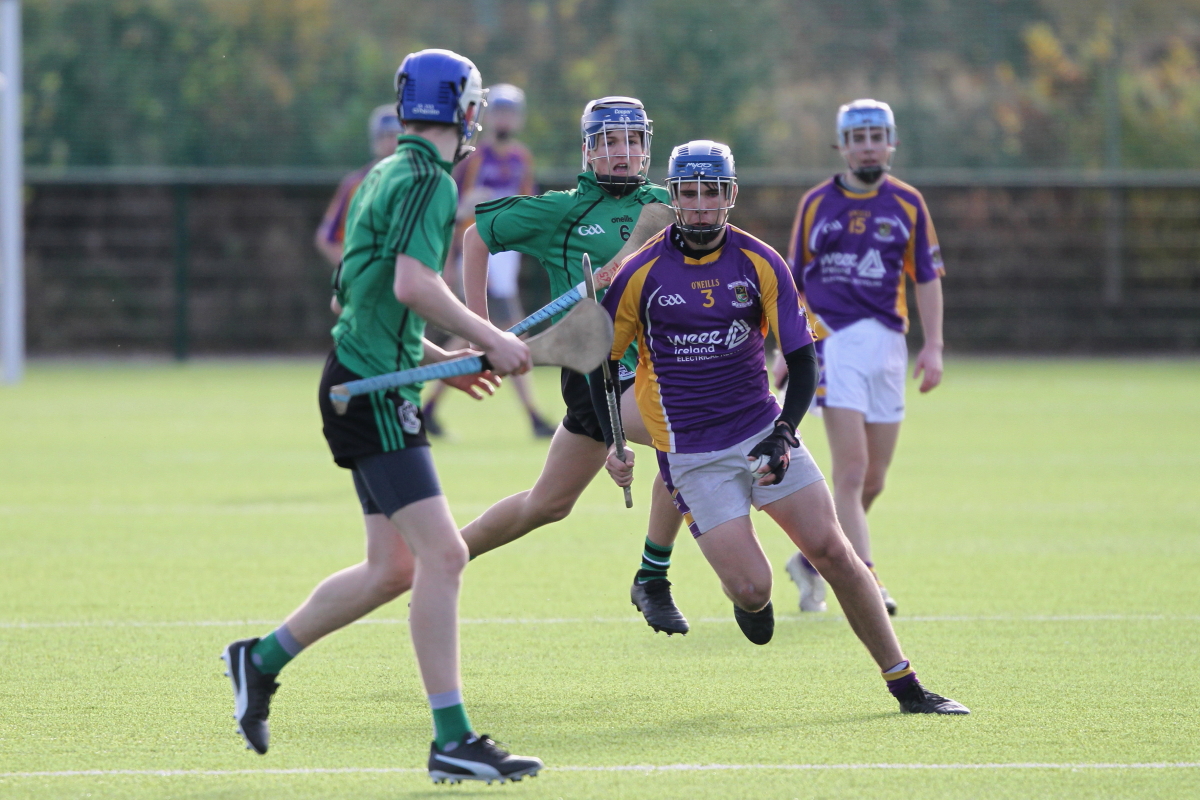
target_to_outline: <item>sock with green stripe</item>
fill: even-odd
[[[651,580],[665,579],[670,565],[670,558],[673,546],[663,547],[652,542],[647,538],[644,545],[640,568],[636,573],[636,583],[643,584]]]
[[[251,650],[251,659],[258,670],[265,674],[276,674],[297,655],[305,648],[292,635],[285,624],[261,639]]]
[[[463,704],[461,688],[428,696],[433,718],[434,740],[438,749],[444,751],[451,750],[468,734],[472,732],[471,726]]]

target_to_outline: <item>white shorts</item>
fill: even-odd
[[[789,495],[811,484],[825,479],[803,442],[791,451],[790,465],[781,483],[770,486],[758,486],[754,483],[761,477],[752,473],[747,454],[775,428],[773,424],[757,434],[732,447],[706,453],[684,454],[657,452],[659,468],[664,481],[693,536],[697,537],[726,521],[749,515],[751,506],[757,509]]]
[[[487,290],[490,295],[500,298],[514,297],[519,294],[519,284],[518,280],[521,264],[521,253],[514,251],[505,251],[489,255],[488,268],[488,279]]]
[[[824,387],[823,406],[861,411],[867,423],[896,423],[903,420],[905,407],[905,385],[908,353],[904,334],[889,328],[873,318],[866,318],[835,332],[823,340],[822,382]]]

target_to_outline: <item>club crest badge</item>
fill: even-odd
[[[881,242],[891,242],[895,241],[896,228],[903,229],[898,220],[889,218],[879,218],[876,222],[877,227],[874,233],[874,239]]]
[[[407,435],[417,435],[421,429],[421,421],[418,415],[417,408],[414,404],[406,400],[397,407],[398,418],[402,429]]]
[[[744,281],[737,281],[727,284],[727,288],[733,292],[734,297],[731,305],[736,308],[746,308],[753,305],[753,300],[749,290],[749,284]]]

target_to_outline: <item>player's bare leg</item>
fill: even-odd
[[[320,583],[304,603],[287,618],[285,624],[297,642],[305,647],[360,618],[376,608],[394,599],[412,587],[415,563],[411,551],[397,527],[383,514],[364,515],[366,534],[366,560],[333,574]]]
[[[901,423],[865,423],[867,451],[867,468],[863,485],[862,502],[864,513],[869,511],[873,503],[883,491],[890,466],[897,446]]]
[[[586,436],[569,432],[560,425],[552,439],[543,470],[532,488],[508,497],[496,503],[481,516],[463,528],[462,535],[470,550],[471,557],[475,557],[515,540],[536,528],[559,521],[568,516],[579,497],[602,467],[606,456],[605,445]]]
[[[904,659],[871,572],[857,555],[839,526],[832,499],[825,482],[819,481],[763,507],[825,578],[834,592],[851,626],[881,669],[886,670]]]
[[[683,519],[657,470],[651,488],[651,504],[646,543],[643,550],[641,563],[630,589],[631,602],[645,617],[648,625],[658,632],[686,634],[691,627],[676,605],[670,591],[670,581],[666,578],[670,563],[670,556]],[[627,440],[652,447],[651,438],[639,411],[633,391],[626,391],[621,398],[622,420]]]
[[[443,494],[409,504],[393,514],[392,520],[412,552],[415,565],[409,616],[410,634],[427,694],[433,695],[457,689],[461,686],[459,671],[458,604],[462,572],[468,560],[468,553]]]
[[[830,447],[832,466],[833,499],[839,521],[845,534],[862,560],[871,562],[869,530],[863,503],[863,495],[868,463],[868,449],[864,417],[861,412],[849,409],[826,407],[823,418]]]
[[[410,630],[427,693],[434,694],[456,689],[460,685],[457,628],[457,609],[461,574],[468,556],[443,494],[412,503],[397,511],[390,520],[382,514],[364,515],[367,532],[367,559],[324,580],[285,623],[293,638],[305,647],[412,589],[410,608]]]
[[[696,540],[702,552],[720,579],[723,591],[733,601],[735,618],[744,635],[754,644],[765,645],[771,640],[774,628],[773,608],[771,604],[772,574],[771,566],[761,546],[748,516],[742,516],[718,525],[699,536]]]
[[[849,623],[880,669],[889,689],[905,713],[968,714],[969,710],[960,703],[926,690],[920,683],[909,661],[905,659],[871,572],[857,555],[839,527],[832,499],[825,482],[819,481],[763,507],[826,578],[838,599]]]
[[[831,451],[835,507],[843,529],[859,556],[874,573],[874,564],[871,552],[869,527],[866,515],[867,510],[881,491],[898,439],[900,423],[866,423],[861,412],[849,408],[825,408],[824,420]],[[889,613],[895,614],[896,604],[876,575],[876,581]]]
[[[724,593],[741,609],[752,612],[760,611],[770,602],[773,580],[771,567],[748,516],[742,516],[720,524],[699,536],[696,541],[701,551],[720,579]]]

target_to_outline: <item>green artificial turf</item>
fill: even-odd
[[[694,626],[688,637],[655,636],[627,602],[645,531],[652,454],[640,448],[634,511],[606,478],[595,482],[567,520],[472,562],[464,583],[462,641],[465,697],[475,726],[548,764],[540,778],[511,786],[431,787],[424,773],[430,721],[408,643],[403,599],[310,649],[285,670],[272,712],[272,747],[266,758],[245,751],[233,727],[231,693],[216,656],[229,640],[268,632],[322,577],[362,558],[361,519],[350,481],[327,457],[314,401],[320,360],[162,364],[34,364],[25,382],[0,395],[0,797],[444,797],[615,798],[970,797],[1176,797],[1200,795],[1200,581],[1200,361],[950,361],[945,385],[927,397],[913,392],[889,486],[870,516],[879,573],[901,605],[895,628],[924,683],[974,709],[966,718],[901,717],[868,657],[836,612],[800,616],[783,566],[791,544],[763,514],[754,518],[776,570],[777,635],[766,648],[745,642],[711,571],[691,542],[681,537],[671,570],[677,601]],[[454,395],[441,415],[453,438],[434,447],[444,486],[462,524],[499,498],[530,486],[540,469],[546,444],[532,439],[511,391],[481,404]],[[555,373],[539,372],[537,390],[547,412],[561,413]],[[819,419],[804,422],[806,440],[824,467],[828,456]],[[627,770],[639,766],[710,766],[706,769]]]

